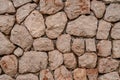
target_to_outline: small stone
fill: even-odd
[[[72,69],[76,68],[77,64],[75,55],[72,53],[65,53],[67,54],[63,54],[64,58],[64,64],[66,67],[67,68]]]
[[[105,4],[101,1],[93,0],[91,3],[91,10],[93,11],[97,18],[102,18],[104,14],[106,8]]]
[[[86,53],[82,55],[83,56],[78,57],[79,67],[88,68],[94,68],[96,65],[97,59],[97,55],[94,53]]]
[[[11,32],[10,40],[15,44],[19,46],[25,50],[25,51],[29,49],[30,49],[30,48],[32,45],[33,41],[32,37],[29,33],[27,29],[26,30],[25,26],[16,24],[13,28]]]
[[[3,57],[2,56],[2,60],[1,58],[0,64],[3,70],[6,74],[11,76],[15,76],[15,75],[17,72],[18,65],[18,61],[16,57],[13,55],[8,55]]]
[[[0,75],[0,80],[15,80],[13,78],[5,74],[1,74],[3,75]]]
[[[50,70],[49,69],[45,69],[41,71],[39,77],[40,75],[40,80],[54,80],[53,76]]]
[[[54,70],[60,66],[63,62],[63,57],[62,52],[61,54],[58,50],[55,50],[48,52],[49,60],[50,69],[53,70]]]
[[[114,4],[110,4],[106,9],[106,12],[104,18],[106,21],[111,22],[116,22],[120,20],[120,14],[119,16],[120,12],[120,4],[118,4],[112,3]]]
[[[55,14],[47,17],[46,20],[47,29],[46,30],[46,34],[49,38],[54,39],[58,37],[63,31],[67,22],[67,18],[65,13],[63,12],[59,12]]]
[[[15,9],[11,1],[12,0],[0,0],[0,14],[7,13],[14,13],[15,11]]]
[[[11,15],[0,15],[0,31],[6,34],[9,34],[15,22],[15,16]]]
[[[86,51],[90,52],[91,51],[96,51],[96,48],[95,39],[88,39],[84,40],[86,41]]]
[[[86,69],[80,68],[76,68],[73,72],[73,74],[74,80],[87,80],[86,71]]]
[[[15,7],[19,7],[27,3],[33,1],[31,0],[12,0]]]
[[[28,74],[20,75],[17,76],[16,80],[38,80],[38,77],[36,75],[29,73]]]
[[[111,3],[115,2],[113,3],[117,2],[120,2],[120,0],[103,0],[106,4]]]
[[[103,20],[100,20],[99,23],[98,29],[96,37],[98,39],[108,39],[109,34],[111,27],[111,23],[107,22]]]
[[[80,55],[84,54],[85,44],[84,43],[84,39],[74,39],[72,45],[72,51],[78,56],[82,56]]]
[[[0,55],[8,54],[12,53],[15,48],[15,46],[8,40],[4,34],[0,32]]]
[[[78,18],[72,21],[68,22],[67,28],[66,31],[68,34],[81,37],[94,37],[96,34],[97,26],[97,22],[98,22],[96,18],[96,17],[89,15],[91,16],[87,16],[83,15]]]
[[[102,58],[98,60],[98,69],[99,73],[106,73],[111,72],[117,69],[119,65],[119,62],[116,60],[109,57],[107,58]]]
[[[24,23],[27,28],[33,37],[42,37],[40,36],[44,35],[45,29],[44,19],[41,13],[40,13],[36,10],[35,10],[32,12],[31,13],[26,19]],[[33,28],[33,26],[34,26],[34,27]]]
[[[98,74],[98,69],[96,68],[94,69],[87,69],[87,75],[89,80],[97,80]]]
[[[120,80],[120,78],[118,72],[111,72],[100,76],[98,79],[99,80]]]
[[[113,52],[112,57],[115,58],[120,58],[120,40],[113,40],[113,46],[112,50]]]
[[[19,73],[23,73],[32,72],[37,72],[42,69],[45,69],[46,68],[48,63],[47,59],[48,59],[47,53],[43,52],[30,51],[28,52],[24,52],[24,54],[19,60]]]
[[[14,50],[14,56],[15,54],[18,58],[19,57],[23,55],[23,48],[22,50],[19,46],[18,48]]]
[[[29,3],[17,9],[16,16],[17,23],[21,23],[30,13],[37,5],[34,3]]]
[[[112,49],[111,41],[107,40],[100,40],[102,41],[98,42],[97,46],[98,52],[98,56],[105,57],[109,56],[110,54],[111,56],[111,47]]]
[[[111,37],[114,39],[120,39],[120,30],[119,32],[120,28],[120,22],[117,23],[116,22],[111,31]]]
[[[43,14],[53,14],[59,11],[64,7],[64,2],[63,4],[62,0],[40,0],[40,12]]]
[[[65,11],[69,19],[73,19],[76,18],[81,14],[89,14],[90,12],[90,0],[66,0],[65,5],[64,11]]]
[[[34,49],[40,51],[49,51],[54,50],[54,46],[53,41],[48,38],[38,38],[34,40],[33,45]]]
[[[73,74],[69,71],[67,69],[65,66],[62,66],[58,68],[54,71],[54,74],[55,80],[73,80],[72,75]]]

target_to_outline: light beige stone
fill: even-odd
[[[56,42],[56,46],[58,50],[64,53],[70,52],[71,50],[71,36],[68,34],[62,34],[62,35],[58,37]]]
[[[69,71],[67,69],[65,66],[62,66],[58,68],[54,71],[54,74],[55,80],[73,80],[72,75],[73,74]]]
[[[107,22],[103,20],[100,20],[99,22],[98,29],[96,37],[98,39],[108,39],[108,38],[110,31],[111,27],[111,23]]]
[[[64,4],[62,1],[63,0],[40,0],[40,12],[43,14],[53,14],[59,11],[63,8]]]
[[[15,80],[13,78],[5,74],[1,74],[3,75],[0,75],[0,80]]]
[[[97,80],[98,74],[98,69],[96,68],[94,69],[87,69],[87,72],[88,80]]]
[[[66,0],[65,5],[64,11],[65,11],[69,19],[73,19],[76,18],[81,14],[89,14],[90,12],[90,0]]]
[[[49,69],[45,69],[41,71],[40,72],[40,76],[39,74],[40,79],[38,80],[54,80],[53,76],[50,70]]]
[[[114,4],[110,4],[106,9],[106,12],[104,18],[106,21],[111,22],[115,22],[120,20],[120,14],[119,16],[120,12],[120,4],[118,4],[112,3]]]
[[[4,34],[0,32],[0,55],[8,54],[12,53],[15,48],[15,47],[9,40],[8,38],[7,40],[7,38]]]
[[[111,51],[112,47],[111,41],[107,40],[100,40],[102,41],[98,42],[97,46],[98,52],[97,54],[99,55],[97,56],[106,57],[110,55],[111,55]]]
[[[79,57],[78,58],[79,67],[88,68],[94,68],[96,65],[97,60],[97,56],[96,53],[92,53],[94,52],[90,53],[86,53]]]
[[[120,0],[103,0],[106,4],[111,3],[120,2]]]
[[[29,73],[27,74],[18,75],[16,79],[17,80],[39,80],[37,76],[31,73]]]
[[[106,8],[105,3],[104,3],[101,1],[93,0],[91,3],[91,10],[93,11],[97,18],[102,18],[104,14]]]
[[[74,80],[87,80],[86,69],[82,68],[76,68],[73,72],[73,74]]]
[[[48,52],[49,60],[49,65],[51,70],[54,70],[60,66],[63,62],[63,57],[62,52],[61,54],[58,50],[55,50]]]
[[[24,54],[19,60],[19,73],[23,73],[32,72],[37,72],[42,69],[45,69],[47,67],[48,61],[47,62],[48,58],[48,57],[46,53],[47,52],[38,52],[34,51],[30,51],[28,52],[24,52]]]
[[[16,75],[18,66],[18,62],[17,58],[13,55],[8,55],[3,57],[2,57],[0,61],[0,66],[1,64],[2,69],[7,75],[14,76]]]
[[[54,50],[54,46],[53,41],[48,38],[38,38],[34,40],[33,45],[34,49],[40,51],[49,51]]]
[[[31,13],[26,19],[24,23],[27,28],[33,37],[39,37],[43,35],[44,35],[45,29],[44,19],[41,13],[36,10],[35,10],[32,12]]]
[[[11,15],[0,15],[0,31],[6,34],[9,34],[15,22],[15,16]]]
[[[97,23],[98,22],[96,18],[96,17],[89,15],[91,16],[87,16],[83,15],[78,18],[72,21],[68,22],[68,23],[67,27],[66,32],[71,35],[77,36],[81,37],[79,36],[84,37],[94,37],[96,35]]]
[[[55,14],[47,17],[46,20],[46,22],[45,22],[47,26],[46,33],[46,34],[49,38],[54,39],[58,37],[63,31],[67,22],[67,18],[65,13],[63,12],[59,12]]]
[[[113,40],[113,46],[112,50],[113,52],[112,57],[115,58],[120,58],[120,40]]]
[[[98,60],[98,69],[99,73],[106,73],[111,72],[117,69],[119,65],[119,62],[116,60],[109,57],[107,58],[102,58]]]
[[[67,68],[72,69],[76,68],[77,64],[75,55],[72,53],[65,53],[67,54],[63,54],[64,60],[64,64],[66,67]]]
[[[29,3],[17,9],[16,15],[16,19],[17,23],[21,23],[30,13],[37,5],[34,3]]]
[[[19,47],[14,50],[14,56],[15,54],[18,58],[19,57],[23,55],[23,49],[22,49]]]
[[[32,37],[29,33],[27,29],[26,30],[25,26],[16,24],[13,28],[11,32],[10,40],[15,44],[19,46],[25,50],[31,49],[30,48],[32,45],[33,41]]]
[[[72,45],[72,51],[78,56],[82,56],[80,55],[84,54],[85,46],[84,42],[85,44],[84,39],[81,39],[77,38],[79,39],[74,39]]]

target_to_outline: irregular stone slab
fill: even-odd
[[[86,71],[86,69],[80,68],[76,68],[73,72],[73,74],[74,80],[87,80]]]
[[[15,48],[15,46],[6,38],[4,34],[0,32],[0,55],[8,54],[12,53]]]
[[[116,2],[120,2],[120,0],[103,0],[106,4]]]
[[[111,72],[100,76],[98,79],[99,80],[119,80],[120,78],[118,72]]]
[[[24,52],[24,54],[19,60],[19,73],[23,73],[32,72],[37,72],[42,69],[45,69],[47,66],[48,60],[47,62],[48,57],[46,53],[45,52],[41,52],[31,51],[29,52]]]
[[[64,53],[70,52],[71,48],[70,44],[71,46],[70,42],[71,44],[71,36],[68,34],[62,34],[62,35],[58,37],[56,42],[56,46],[58,50]]]
[[[39,80],[37,76],[33,74],[29,73],[28,74],[20,75],[17,76],[16,80]]]
[[[54,74],[55,80],[73,80],[72,75],[73,74],[69,71],[67,69],[65,66],[62,66],[58,68],[54,71]]]
[[[120,58],[120,40],[113,40],[113,46],[112,50],[113,52],[112,57],[115,58]]]
[[[23,55],[23,49],[22,49],[19,47],[14,50],[14,56],[15,54],[18,58],[19,57]]]
[[[64,64],[66,67],[67,68],[72,69],[76,68],[77,64],[75,55],[72,53],[65,53],[67,54],[63,54],[64,60]]]
[[[102,18],[104,14],[106,8],[105,3],[104,3],[101,1],[92,1],[91,4],[91,10],[93,11],[97,18]]]
[[[64,4],[62,1],[63,0],[40,0],[40,12],[43,14],[53,14],[59,11],[63,8]]]
[[[22,5],[32,1],[33,0],[12,0],[15,7],[18,7],[22,6]]]
[[[106,21],[111,22],[115,22],[120,20],[120,14],[119,16],[120,12],[120,5],[118,4],[114,4],[116,3],[112,4],[111,4],[107,7],[106,12],[104,18]]]
[[[84,40],[86,41],[86,51],[91,52],[92,51],[96,51],[96,48],[95,39],[88,39]]]
[[[107,22],[103,20],[100,20],[99,22],[98,29],[96,37],[98,39],[108,39],[109,34],[111,27],[111,23]]]
[[[96,54],[92,52],[93,53],[86,53],[79,57],[78,56],[79,67],[88,68],[94,68],[96,65],[97,59],[97,55]]]
[[[0,15],[0,31],[6,34],[9,34],[15,22],[15,16],[11,15]]]
[[[0,63],[1,66],[3,71],[8,75],[13,76],[15,76],[17,72],[18,65],[18,61],[16,57],[17,56],[12,55],[9,55],[2,57]]]
[[[111,31],[111,37],[114,39],[120,39],[120,30],[119,32],[120,28],[120,22],[117,23],[116,22]]]
[[[58,37],[63,31],[67,22],[67,18],[64,12],[59,12],[55,14],[47,17],[46,20],[47,29],[46,30],[46,34],[49,38],[54,39]]]
[[[30,13],[37,5],[34,3],[29,3],[17,9],[16,16],[17,23],[21,23]]]
[[[9,0],[0,0],[0,14],[7,13],[14,13],[15,11],[15,9],[11,1]]]
[[[85,46],[84,42],[85,44],[84,39],[74,39],[72,45],[72,51],[78,56],[82,56],[80,55],[84,54]]]
[[[111,51],[112,47],[111,41],[107,40],[100,40],[102,41],[98,42],[97,47],[98,51],[97,55],[102,57],[106,57],[110,55],[111,55]]]
[[[33,37],[39,37],[43,35],[44,35],[45,29],[44,19],[41,13],[40,13],[36,10],[34,10],[26,19],[24,23],[27,28]]]
[[[96,68],[94,69],[87,69],[87,75],[89,80],[97,80],[98,74],[98,69]]]
[[[89,14],[90,12],[90,0],[66,0],[65,5],[64,11],[65,11],[69,19],[73,19],[77,17],[81,14]]]
[[[41,71],[39,77],[40,75],[40,80],[54,80],[53,76],[50,70],[49,69],[45,69]]]
[[[72,21],[68,22],[68,23],[67,27],[66,32],[71,35],[85,37],[94,37],[96,35],[97,23],[97,19],[93,16],[89,15],[91,16],[87,16],[83,15],[78,18]]]
[[[117,69],[119,65],[119,62],[116,60],[109,57],[107,58],[102,58],[98,60],[98,69],[99,73],[106,73],[111,72]]]
[[[53,70],[54,70],[60,66],[63,62],[63,57],[62,52],[61,54],[58,50],[55,50],[48,52],[49,60],[50,69]]]
[[[54,50],[54,46],[53,41],[48,38],[38,38],[34,40],[33,45],[34,49],[40,51],[49,51]]]
[[[0,76],[0,80],[15,80],[13,78],[5,74],[1,75]]]
[[[30,35],[28,31],[25,27],[26,26],[16,24],[13,28],[11,32],[10,40],[15,44],[19,46],[25,50],[28,50],[31,46],[33,42],[32,36]]]

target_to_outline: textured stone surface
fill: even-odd
[[[52,50],[54,51],[50,51],[48,54],[49,58],[49,63],[51,71],[52,70],[54,70],[60,66],[63,62],[63,54],[61,53],[57,50]]]
[[[85,37],[92,37],[96,35],[97,23],[97,19],[93,16],[87,16],[83,15],[78,18],[72,21],[68,22],[68,23],[67,27],[66,32],[71,35]]]
[[[14,51],[14,55],[16,55],[18,57],[22,56],[24,51],[22,50],[24,49],[22,49],[18,47],[18,49],[17,47]]]
[[[89,80],[97,80],[98,74],[98,69],[96,68],[94,69],[87,69],[87,75]]]
[[[47,62],[48,57],[46,53],[45,52],[41,52],[31,51],[29,52],[24,52],[24,54],[19,60],[19,73],[23,73],[32,72],[37,72],[42,69],[45,69],[47,67],[48,61]]]
[[[81,14],[89,14],[90,12],[90,0],[66,0],[65,5],[64,11],[65,11],[69,19],[73,19],[77,17]]]
[[[120,0],[103,0],[104,2],[108,4],[108,3],[119,2],[120,2]]]
[[[17,80],[39,80],[37,76],[33,74],[29,73],[30,74],[18,75],[16,79]]]
[[[0,80],[15,80],[13,78],[5,74],[1,75],[0,76]]]
[[[53,39],[58,37],[63,31],[67,22],[67,18],[65,13],[63,12],[59,12],[54,15],[48,16],[46,19],[46,26],[47,24],[46,34],[49,38]]]
[[[15,44],[19,46],[25,50],[28,50],[31,46],[33,42],[32,36],[30,35],[28,31],[25,27],[26,26],[16,24],[13,28],[11,32],[10,40]]]

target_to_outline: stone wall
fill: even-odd
[[[120,80],[120,22],[120,0],[0,0],[0,80]]]

